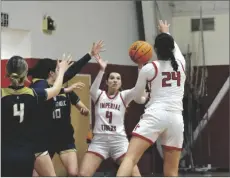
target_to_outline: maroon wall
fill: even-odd
[[[229,143],[230,138],[229,135],[229,95],[229,91],[220,103],[207,125],[207,126],[202,132],[194,146],[193,153],[195,164],[199,165],[204,164],[212,164],[213,167],[225,168],[229,168]],[[208,96],[203,99],[202,103],[201,114],[202,116],[206,113],[208,108],[211,104],[216,96],[219,92],[229,75],[229,66],[225,65],[220,66],[208,66],[208,74],[209,74],[207,82],[208,90]],[[207,146],[210,145],[210,148]]]
[[[195,144],[193,151],[194,160],[197,165],[203,164],[207,164],[211,163],[214,167],[229,168],[229,101],[229,92],[221,102],[216,111],[213,115],[210,121],[207,126],[202,132]],[[201,116],[205,113],[226,80],[229,75],[229,66],[209,66],[208,69],[209,74],[208,81],[208,96],[203,99],[201,107]],[[153,148],[149,149],[143,156],[138,164],[140,168],[141,174],[148,175],[152,172],[157,172],[161,171],[162,165],[162,160],[158,154],[155,147],[154,145]],[[107,66],[106,73],[110,71],[115,71],[121,73],[122,77],[123,85],[122,84],[123,89],[128,89],[132,88],[135,84],[137,77],[137,67],[133,66],[109,65]],[[144,106],[136,104],[133,101],[128,109],[125,123],[128,135],[129,135],[132,130],[135,126],[138,121],[140,116],[143,112]],[[83,69],[81,73],[86,74],[91,74],[92,78],[92,83],[95,78],[99,70],[98,64],[93,63],[88,63]],[[115,170],[115,165],[111,160],[107,160],[100,167],[99,171],[104,171]],[[1,69],[2,81],[1,86],[6,86],[7,82],[4,78],[4,70],[6,61],[2,60],[1,63],[2,64]],[[35,64],[34,60],[29,59],[28,61],[30,66]],[[211,147],[208,149],[208,136],[209,134],[210,143]],[[102,83],[101,88],[104,88],[104,83]]]

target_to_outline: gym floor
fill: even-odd
[[[204,172],[206,173],[199,172],[195,173],[194,171],[194,173],[188,172],[184,172],[179,174],[179,177],[230,177],[230,172]],[[92,177],[115,177],[116,175],[116,173],[112,172],[98,172]],[[152,175],[141,175],[144,177],[163,177],[163,175],[161,174],[156,174]]]

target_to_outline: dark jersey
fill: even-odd
[[[37,107],[39,120],[35,121],[35,123],[33,123],[37,125],[37,131],[36,133],[37,137],[37,141],[36,152],[43,152],[47,150],[48,150],[49,143],[52,138],[54,133],[54,129],[52,126],[53,111],[55,107],[53,98],[52,98],[43,103],[39,103]],[[49,88],[48,82],[45,80],[33,79],[33,83],[31,87],[34,88],[40,88],[44,89],[45,88]]]
[[[23,87],[12,88],[14,87],[4,88],[1,89],[1,103],[2,125],[2,141],[4,144],[23,145],[26,143],[32,143],[34,140],[33,134],[36,132],[33,132],[34,126],[35,128],[34,122],[38,117],[38,112],[37,107],[39,103],[43,103],[47,98],[47,92],[43,89],[39,89],[35,88],[33,89],[22,86]]]
[[[53,119],[52,117],[53,123],[59,123],[64,126],[64,125],[68,125],[71,124],[70,116],[71,112],[71,104],[74,105],[76,105],[80,100],[80,98],[73,92],[67,93],[61,92],[59,95],[53,98],[54,100],[54,104],[55,106],[53,112]]]
[[[42,147],[38,146],[38,152],[45,151],[47,146],[52,138],[52,136],[55,132],[53,126],[52,127],[53,112],[55,108],[55,102],[53,98],[38,106],[39,115],[37,116],[41,118],[39,123],[37,124],[40,129],[39,133],[38,134],[40,135],[38,145],[42,145],[40,146]],[[74,63],[66,72],[64,76],[63,83],[64,83],[73,78],[76,74],[80,72],[80,71],[88,62],[91,58],[92,57],[88,53],[79,60],[75,62]],[[44,89],[45,88],[49,88],[48,82],[46,80],[42,79],[38,79],[34,78],[30,87],[33,88],[40,88]]]
[[[48,118],[49,119],[52,118],[52,109],[53,111],[55,107],[53,98],[50,98],[52,99],[45,101],[47,102],[41,103],[39,104],[37,108],[39,111],[39,115],[41,119],[42,122],[46,122]],[[29,87],[34,88],[42,88],[40,89],[50,88],[50,87],[47,81],[43,79],[33,79],[32,81],[32,85]]]
[[[87,54],[84,56],[79,60],[75,62],[74,63],[66,72],[64,76],[63,83],[64,83],[73,78],[76,74],[80,72],[80,71],[88,62],[91,58],[92,57],[88,54]],[[52,99],[41,105],[40,105],[38,109],[40,110],[39,115],[40,113],[40,117],[44,120],[53,118],[53,111],[55,107],[54,100]],[[33,88],[48,88],[51,86],[49,86],[47,81],[43,79],[38,79],[34,78],[30,87]]]
[[[55,107],[53,111],[52,124],[52,125],[53,132],[49,134],[52,134],[51,142],[52,141],[56,143],[57,142],[69,141],[73,139],[73,136],[74,130],[71,124],[71,104],[74,105],[76,105],[79,101],[80,100],[78,96],[73,92],[65,94],[66,93],[60,93],[58,96],[54,97],[54,103]]]

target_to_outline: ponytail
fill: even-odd
[[[13,86],[15,87],[19,85],[19,78],[18,74],[14,73],[12,73],[9,78],[10,78],[12,85]]]
[[[12,84],[12,86],[16,87],[23,82],[24,78],[25,77],[21,78],[20,77],[18,74],[14,73],[12,73],[9,77]]]
[[[174,71],[177,71],[178,69],[178,64],[175,58],[173,51],[175,47],[174,44],[174,40],[171,35],[164,33],[162,33],[158,35],[155,40],[155,45],[154,45],[156,53],[157,53],[158,59],[158,60],[162,60],[166,61],[171,60],[171,65]]]
[[[13,73],[9,75],[9,78],[12,84],[12,86],[16,87],[20,85],[18,84],[21,84],[25,79],[28,80],[26,74],[24,73],[21,75],[20,76],[16,73]]]
[[[10,79],[12,86],[16,87],[22,84],[23,84],[24,80],[27,79],[28,68],[28,64],[27,63],[22,57],[18,56],[12,56],[8,61],[6,67],[6,77],[8,77]]]
[[[171,58],[170,56],[171,61],[171,65],[172,65],[174,71],[177,71],[178,69],[178,64],[172,51],[171,53]]]

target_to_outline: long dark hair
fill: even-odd
[[[22,83],[27,77],[28,67],[28,65],[24,58],[23,58],[20,56],[12,56],[8,61],[6,67],[6,77],[8,77],[10,79],[12,86],[16,86],[15,87]]]
[[[173,68],[174,71],[177,71],[178,69],[178,64],[175,58],[173,51],[175,47],[174,44],[174,40],[172,36],[168,34],[164,33],[162,33],[158,35],[157,36],[155,39],[155,43],[154,46],[156,53],[158,57],[158,60],[162,60],[166,61],[171,60],[171,64]]]
[[[29,71],[28,75],[32,76],[33,78],[48,79],[49,75],[49,74],[52,70],[54,73],[56,68],[57,62],[58,61],[49,58],[46,58],[39,60],[35,66],[33,68],[29,69]]]

